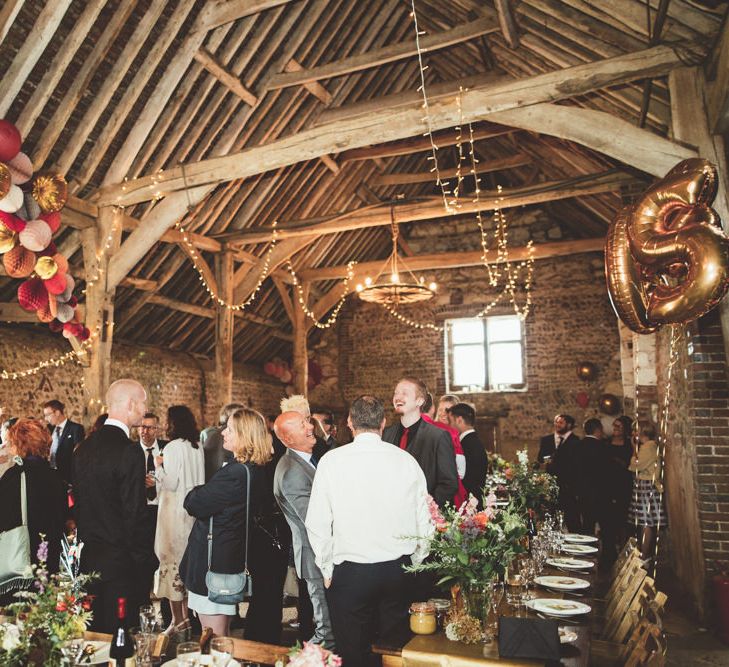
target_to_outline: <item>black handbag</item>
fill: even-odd
[[[236,604],[243,601],[246,596],[252,595],[252,578],[248,568],[249,517],[250,507],[250,470],[244,465],[247,477],[246,498],[246,537],[244,571],[239,573],[217,573],[212,571],[213,516],[209,521],[208,544],[208,570],[206,574],[205,581],[208,592],[208,599],[212,602],[220,604]]]

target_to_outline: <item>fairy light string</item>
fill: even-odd
[[[292,278],[293,284],[297,292],[297,300],[304,313],[311,319],[314,326],[320,329],[326,329],[331,327],[336,321],[340,311],[349,293],[349,285],[354,275],[354,267],[357,262],[353,260],[347,263],[346,276],[342,282],[343,291],[341,296],[326,322],[320,322],[313,311],[308,308],[304,293],[303,288],[290,260],[287,260],[287,268]]]

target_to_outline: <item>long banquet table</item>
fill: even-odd
[[[384,639],[373,646],[373,651],[382,656],[383,667],[481,667],[485,665],[498,665],[502,667],[530,667],[547,664],[559,664],[568,667],[585,667],[590,664],[591,618],[594,612],[594,590],[597,574],[596,565],[589,571],[564,571],[549,566],[545,566],[542,576],[575,576],[590,581],[591,587],[581,595],[566,594],[537,586],[531,589],[535,597],[579,600],[593,607],[593,612],[568,619],[554,619],[577,634],[577,641],[561,645],[561,659],[559,663],[547,663],[543,660],[500,658],[497,638],[488,643],[471,645],[448,640],[442,631],[432,635],[415,635],[409,632]],[[499,616],[519,616],[527,618],[538,618],[536,612],[522,608],[518,612],[503,599],[499,609]]]

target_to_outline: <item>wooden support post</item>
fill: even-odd
[[[307,338],[309,327],[306,315],[300,305],[293,303],[293,310],[294,317],[293,324],[293,332],[294,336],[293,349],[293,364],[294,385],[295,393],[307,396],[308,371]],[[310,283],[302,283],[302,295],[305,303],[308,301]]]
[[[107,289],[107,280],[109,259],[120,245],[122,226],[117,219],[118,215],[112,207],[103,207],[99,209],[98,225],[80,231],[87,280],[85,310],[85,322],[92,333],[92,341],[88,351],[82,358],[84,380],[86,391],[86,402],[84,406],[84,422],[89,426],[103,410],[106,392],[110,383],[111,355],[114,321],[114,289]]]
[[[718,193],[713,205],[722,220],[723,229],[729,234],[729,177],[723,136],[711,133],[708,114],[706,82],[702,67],[684,68],[677,69],[670,73],[668,78],[671,104],[672,130],[674,139],[693,145],[698,149],[699,156],[709,160],[716,165],[719,174]],[[726,357],[729,359],[729,299],[725,299],[720,303],[721,323]]]
[[[221,408],[232,401],[233,379],[233,352],[234,310],[219,305],[216,320],[215,361],[215,370],[217,386],[217,407]],[[234,267],[232,251],[225,251],[216,256],[216,277],[220,296],[227,303],[232,303],[233,297],[233,273]]]

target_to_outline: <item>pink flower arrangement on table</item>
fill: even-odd
[[[342,659],[337,655],[317,644],[309,642],[304,642],[303,647],[298,644],[289,652],[286,667],[341,667],[342,663]],[[283,667],[284,661],[278,661],[275,667]]]

